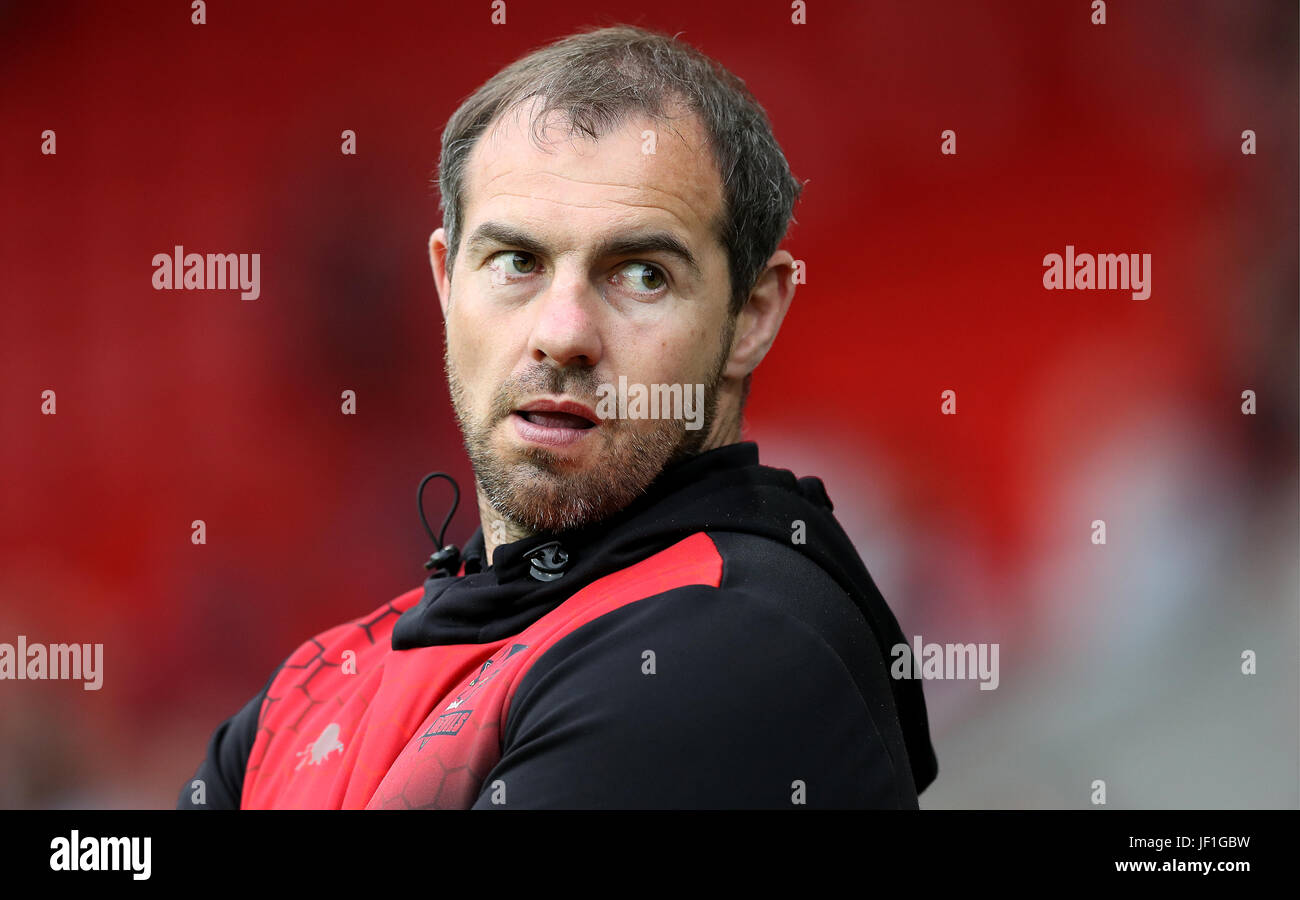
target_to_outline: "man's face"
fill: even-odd
[[[499,122],[479,140],[468,163],[461,241],[448,294],[443,295],[447,337],[446,366],[453,402],[483,496],[502,517],[531,531],[562,531],[605,518],[637,497],[666,465],[705,449],[713,430],[716,397],[732,339],[727,258],[713,227],[722,211],[722,184],[696,119],[682,116],[669,123],[635,116],[597,141],[558,136],[542,149],[529,138],[526,110]],[[660,418],[599,418],[622,375],[628,386],[680,385],[685,397],[696,398],[696,384],[704,384],[703,427],[688,429],[687,408],[660,410]]]

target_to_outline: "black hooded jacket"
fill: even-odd
[[[917,796],[938,774],[920,680],[890,678],[891,648],[909,642],[840,525],[821,481],[759,464],[756,444],[743,441],[709,451],[665,469],[641,497],[613,516],[578,530],[538,535],[496,547],[492,567],[485,567],[482,529],[467,542],[460,574],[438,573],[426,581],[422,596],[391,625],[392,653],[440,645],[472,645],[509,639],[561,605],[581,588],[635,564],[693,535],[705,534],[722,562],[718,584],[680,586],[618,606],[568,632],[535,660],[522,678],[500,735],[500,753],[473,808],[493,808],[486,785],[509,782],[512,808],[918,808]],[[266,690],[215,733],[198,775],[210,783],[208,806],[237,805]],[[183,789],[179,807],[191,806]]]

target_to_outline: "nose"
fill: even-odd
[[[534,298],[536,313],[531,332],[529,350],[534,361],[544,363],[548,360],[560,369],[571,366],[594,367],[602,358],[602,345],[599,326],[599,312],[603,300],[596,286],[577,272],[556,276],[540,295]]]

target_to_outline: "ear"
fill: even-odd
[[[429,247],[430,260],[435,284],[444,318],[446,317],[450,301],[450,281],[446,266],[449,250],[445,229],[441,227],[433,232],[430,238]]]
[[[755,370],[773,343],[794,296],[793,268],[794,260],[791,253],[779,249],[769,260],[766,267],[759,276],[745,304],[738,315],[731,351],[724,373],[727,378],[742,379]]]

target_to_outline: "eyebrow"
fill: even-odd
[[[610,236],[601,242],[594,251],[596,257],[642,255],[661,253],[674,257],[687,266],[697,278],[702,278],[702,271],[698,261],[687,245],[671,232],[660,230],[649,230]],[[527,252],[544,256],[550,254],[542,242],[521,229],[504,223],[489,221],[478,226],[467,240],[466,249],[468,253],[493,243],[517,247]]]

